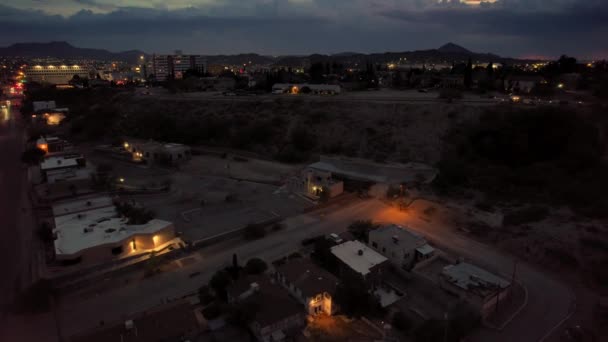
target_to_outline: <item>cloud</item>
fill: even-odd
[[[457,0],[292,0],[179,0],[168,2],[169,6],[158,0],[71,0],[70,15],[49,14],[48,7],[41,11],[23,7],[0,5],[0,29],[12,35],[0,35],[0,46],[19,41],[65,40],[80,46],[105,48],[116,50],[137,48],[152,52],[166,52],[175,49],[204,54],[254,52],[271,54],[354,51],[398,51],[436,47],[448,41],[455,41],[473,50],[494,52],[505,55],[541,54],[546,55],[558,55],[562,53],[577,55],[595,55],[603,43],[602,36],[608,34],[608,0],[501,0],[472,7]]]

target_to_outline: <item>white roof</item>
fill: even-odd
[[[56,218],[60,216],[96,209],[107,207],[113,207],[112,199],[108,196],[99,196],[95,197],[83,198],[76,200],[72,200],[57,202],[52,206],[53,216]]]
[[[34,112],[36,112],[40,110],[52,109],[56,108],[56,104],[55,101],[33,101],[33,108]]]
[[[331,248],[332,253],[343,262],[357,272],[363,275],[367,275],[370,271],[371,268],[386,261],[388,259],[385,257],[358,241],[349,241]],[[363,251],[361,255],[359,255],[359,251]]]
[[[51,184],[54,183],[68,181],[85,180],[90,178],[93,170],[86,168],[84,169],[67,169],[51,170],[47,171],[47,183]]]
[[[57,238],[54,242],[56,255],[70,255],[89,248],[105,244],[112,244],[117,243],[138,234],[153,234],[167,227],[172,226],[172,222],[154,219],[143,225],[127,225],[127,220],[118,217],[114,207],[107,207],[83,212],[60,216],[55,218],[55,231]],[[90,232],[84,232],[85,228],[89,228]]]
[[[457,264],[445,266],[442,272],[443,275],[446,276],[448,281],[454,285],[466,290],[472,290],[476,289],[483,290],[490,290],[499,286],[501,288],[505,288],[509,286],[510,282],[485,270],[471,264],[463,262]]]
[[[77,158],[61,156],[52,156],[54,157],[49,157],[44,160],[40,165],[41,170],[46,171],[61,168],[73,167],[77,167],[78,163]]]
[[[427,255],[432,253],[434,252],[434,248],[427,244],[426,244],[422,246],[415,249],[423,255]]]

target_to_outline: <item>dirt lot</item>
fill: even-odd
[[[280,181],[288,175],[297,171],[296,167],[273,162],[252,159],[237,162],[210,156],[194,156],[192,160],[176,169],[166,169],[142,166],[96,156],[97,160],[112,164],[115,177],[123,178],[126,185],[149,186],[167,182],[171,184],[169,192],[144,195],[129,195],[125,197],[133,200],[152,210],[158,218],[173,222],[178,230],[183,233],[183,239],[187,241],[198,240],[245,226],[250,223],[259,223],[279,216],[286,217],[297,214],[312,203],[284,191],[278,185],[266,184]]]

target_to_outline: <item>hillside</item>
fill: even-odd
[[[135,62],[140,55],[145,54],[141,51],[135,50],[114,53],[103,49],[80,48],[63,41],[56,41],[45,43],[17,43],[0,49],[0,56],[22,57],[33,58],[42,58],[49,57],[63,59],[74,59],[78,58],[102,60],[114,60],[128,62]]]

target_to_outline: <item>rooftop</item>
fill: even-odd
[[[57,202],[52,206],[53,216],[56,218],[60,216],[86,211],[107,207],[113,207],[113,203],[112,199],[108,196],[96,196],[98,197],[81,198],[77,200],[72,200]]]
[[[52,156],[45,159],[40,165],[41,170],[45,171],[50,170],[61,168],[76,167],[78,166],[78,158],[71,156]]]
[[[434,179],[437,174],[437,170],[430,166],[420,163],[409,163],[405,164],[397,163],[378,163],[367,160],[356,158],[329,156],[321,156],[320,161],[309,165],[310,168],[329,172],[356,180],[367,181],[378,183],[397,184],[421,180],[425,183],[429,183]]]
[[[300,289],[305,297],[311,297],[323,292],[327,292],[331,295],[335,294],[335,291],[338,283],[338,279],[335,276],[311,262],[310,259],[298,258],[288,262],[285,264],[278,267],[277,272],[285,276],[289,283],[293,283],[295,287]]]
[[[393,224],[389,224],[373,230],[369,231],[369,239],[379,243],[384,246],[395,245],[410,250],[427,244],[426,240],[418,234],[409,230],[405,227]]]
[[[250,290],[253,283],[257,284],[257,290],[250,292],[252,293],[239,301],[250,304],[256,309],[254,319],[262,328],[279,322],[286,318],[305,313],[302,306],[289,296],[289,292],[277,284],[272,283],[268,277],[264,275],[257,276],[244,276],[240,278],[227,289],[230,295],[235,298]]]
[[[360,242],[355,240],[356,241],[349,241],[331,248],[332,253],[343,262],[357,272],[363,275],[367,275],[373,267],[386,261],[388,259]]]
[[[187,336],[197,332],[200,328],[199,324],[194,311],[189,304],[182,302],[178,302],[150,311],[138,314],[130,320],[133,328],[127,329],[127,321],[122,321],[92,330],[70,339],[73,342],[137,342],[160,341],[181,341],[182,336]]]
[[[81,169],[67,169],[49,170],[47,173],[47,182],[50,183],[83,180],[87,180],[91,178],[91,174],[95,171],[87,168]]]
[[[510,282],[485,270],[471,264],[463,262],[457,264],[445,266],[443,269],[442,274],[450,283],[467,291],[476,292],[482,295],[486,295],[494,291],[499,287],[502,289],[506,288],[510,286]]]
[[[127,225],[127,219],[119,218],[114,206],[97,209],[55,217],[55,230],[57,237],[55,241],[55,250],[57,255],[66,254],[72,254],[77,253],[85,249],[104,244],[111,244],[119,242],[137,234],[153,234],[173,224],[167,221],[154,219],[143,225]]]

